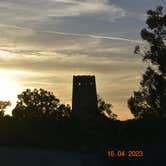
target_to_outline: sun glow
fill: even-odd
[[[7,108],[6,113],[9,114],[11,113],[11,109],[15,106],[17,98],[17,97],[19,90],[19,86],[17,82],[11,79],[5,78],[0,78],[0,100],[5,101],[10,101],[11,103],[11,107],[9,108]]]

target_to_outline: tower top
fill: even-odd
[[[87,84],[94,84],[95,82],[95,76],[93,75],[76,75],[78,76],[73,76],[73,83],[79,84],[80,83],[85,84],[89,83]]]
[[[72,77],[96,77],[93,75],[75,75]]]

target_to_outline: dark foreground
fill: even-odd
[[[104,155],[104,151],[96,151],[86,152],[82,150],[74,150],[68,149],[64,150],[60,149],[54,150],[31,148],[0,148],[0,165],[3,166],[69,166],[100,166],[121,165],[135,166],[142,165],[159,165],[166,162],[165,154],[165,150],[166,146],[164,145],[162,148],[156,145],[152,145],[154,146],[145,146],[144,149],[144,153],[145,151],[144,157],[130,158],[125,158],[121,157],[117,158],[109,158],[105,153]],[[118,147],[114,148],[115,149]]]
[[[8,120],[0,121],[0,166],[64,166],[68,165],[77,166],[95,166],[126,165],[131,166],[146,165],[161,165],[161,163],[166,163],[166,119],[161,119],[133,120],[124,122],[116,121],[108,121],[104,119],[99,119],[101,120],[92,121],[88,123],[75,121],[73,120],[56,122],[44,120],[36,121],[26,121]],[[114,156],[108,156],[108,151],[114,152]],[[128,156],[129,152],[134,152],[133,156]],[[143,152],[143,156],[136,153],[140,151]]]

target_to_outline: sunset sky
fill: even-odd
[[[43,88],[53,92],[62,102],[71,104],[72,94],[72,75],[96,75],[97,93],[104,99],[113,104],[113,112],[118,114],[119,119],[133,118],[127,106],[127,99],[131,96],[133,91],[138,89],[141,76],[145,69],[146,65],[141,62],[141,57],[132,53],[136,44],[144,45],[140,37],[140,30],[146,26],[145,22],[146,18],[146,11],[164,3],[159,0],[69,0],[1,0],[0,3],[0,100],[11,100],[14,106],[17,94],[28,88]]]

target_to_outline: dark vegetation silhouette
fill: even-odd
[[[10,101],[0,101],[0,119],[3,119],[5,116],[4,112],[5,114],[5,109],[9,106],[11,105]]]
[[[59,99],[55,97],[53,93],[45,90],[43,89],[36,89],[32,90],[28,89],[27,90],[18,95],[18,100],[15,108],[13,109],[12,114],[14,119],[22,120],[26,119],[29,120],[48,119],[57,120],[68,119],[70,118],[71,110],[70,106],[68,105],[61,104]]]
[[[41,119],[58,120],[71,119],[71,112],[72,112],[71,108],[69,104],[65,105],[66,104],[61,104],[59,99],[55,97],[55,95],[51,92],[47,91],[43,89],[39,89],[30,90],[32,89],[27,89],[20,94],[18,95],[18,99],[17,103],[15,107],[12,111],[12,118],[18,120],[43,120]],[[112,120],[116,120],[118,116],[111,111],[112,105],[108,103],[105,102],[102,98],[98,96],[98,115],[102,117],[103,116]],[[8,105],[9,107],[10,102],[3,102],[2,104],[0,103],[2,106],[2,118],[4,115],[4,110]]]
[[[105,102],[99,95],[98,98],[98,109],[99,113],[105,116],[111,120],[116,120],[117,119],[117,115],[116,114],[112,112],[112,106],[113,108],[112,104]]]
[[[154,10],[148,10],[147,14],[148,16],[146,21],[147,27],[146,29],[142,29],[141,34],[142,39],[146,41],[149,45],[149,49],[144,51],[141,51],[139,46],[135,46],[135,53],[137,54],[141,54],[144,62],[148,62],[149,65],[143,75],[142,81],[140,83],[140,88],[138,91],[134,91],[134,93],[132,97],[128,100],[128,104],[132,114],[137,118],[156,117],[161,118],[166,116],[166,48],[165,44],[166,36],[166,15],[164,10],[163,12],[163,7],[159,6]]]

